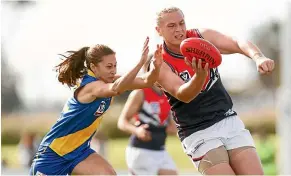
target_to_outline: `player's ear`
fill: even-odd
[[[161,34],[161,30],[160,29],[157,25],[155,28],[157,32],[159,35],[159,36],[163,36]]]

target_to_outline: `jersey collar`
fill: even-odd
[[[164,40],[163,46],[164,50],[173,57],[181,59],[184,59],[184,56],[180,54],[175,53],[169,50]]]

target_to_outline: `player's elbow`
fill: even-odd
[[[186,103],[192,102],[190,101],[193,99],[188,98],[180,97],[178,99],[183,102]]]
[[[124,121],[120,116],[119,119],[117,123],[118,130],[119,129],[121,130],[124,131],[125,125]]]
[[[118,83],[113,83],[109,88],[109,90],[112,95],[112,96],[116,96],[120,94],[120,93],[124,91],[118,87]]]

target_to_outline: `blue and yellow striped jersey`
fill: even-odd
[[[78,101],[74,96],[69,98],[64,107],[61,113],[59,118],[48,133],[44,138],[40,145],[44,146],[48,146],[59,155],[69,160],[78,157],[90,144],[92,138],[99,126],[102,119],[103,113],[109,108],[112,98],[99,98],[90,103],[85,104]],[[93,72],[89,70],[80,83],[80,87],[84,86],[89,83],[97,80]]]

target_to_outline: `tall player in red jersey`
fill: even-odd
[[[166,94],[174,114],[174,119],[177,125],[179,136],[184,148],[185,153],[189,156],[201,174],[234,175],[244,175],[246,174],[259,175],[263,174],[261,163],[256,151],[253,140],[251,135],[235,112],[232,108],[233,104],[231,99],[223,85],[217,68],[208,70],[208,75],[200,67],[200,63],[196,66],[195,62],[189,64],[180,53],[180,45],[183,40],[190,37],[199,37],[207,40],[216,46],[222,54],[227,54],[240,53],[252,59],[255,63],[259,72],[262,74],[270,73],[274,68],[274,61],[264,56],[257,46],[248,41],[237,40],[214,30],[208,29],[195,29],[187,30],[186,27],[183,13],[179,8],[173,7],[163,9],[157,15],[157,21],[156,30],[163,39],[163,58],[164,60],[157,83],[162,87]]]
[[[146,88],[132,91],[123,109],[118,122],[118,126],[121,130],[131,134],[129,145],[126,149],[126,160],[129,170],[132,175],[177,175],[176,167],[173,160],[165,149],[165,145],[167,134],[176,134],[176,128],[175,123],[172,118],[172,115],[168,101],[162,90],[156,86],[151,87],[153,88]],[[130,121],[135,117],[135,122],[133,125]]]

